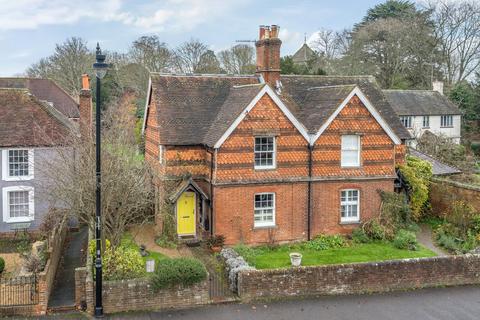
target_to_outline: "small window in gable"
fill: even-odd
[[[163,145],[159,145],[159,161],[161,165],[165,164],[165,147]]]
[[[356,135],[343,135],[341,138],[341,167],[360,167],[360,136]]]
[[[9,181],[13,181],[28,180],[33,179],[33,164],[34,158],[33,149],[11,149],[7,150],[2,150],[2,172],[3,180]]]
[[[262,137],[255,137],[254,154],[255,158],[255,162],[254,169],[274,169],[276,166],[276,156],[275,137],[267,136]]]

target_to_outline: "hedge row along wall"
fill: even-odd
[[[240,272],[238,278],[238,293],[241,299],[246,301],[261,298],[276,298],[298,296],[353,294],[380,292],[440,286],[475,284],[480,284],[480,255],[470,255],[396,260],[377,262],[305,267],[267,270],[252,270]]]

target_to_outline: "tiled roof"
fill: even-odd
[[[38,99],[25,89],[8,89],[0,88],[0,147],[41,146],[58,145],[63,143],[65,137],[75,128],[70,120],[57,110],[48,104]]]
[[[398,115],[459,115],[461,113],[457,106],[451,102],[448,98],[436,91],[420,90],[383,90],[384,94],[392,107]]]
[[[157,107],[160,143],[167,145],[204,145],[213,146],[263,87],[257,76],[203,75],[177,75],[152,73],[152,99]],[[371,77],[292,76],[282,76],[281,81],[283,85],[282,92],[279,96],[292,113],[307,129],[311,133],[315,133],[352,91],[357,85],[395,133],[401,139],[412,138],[399,120],[380,90]]]
[[[313,92],[311,88],[335,86],[356,85],[360,89],[382,117],[388,124],[397,136],[401,139],[410,139],[411,135],[402,124],[373,78],[370,76],[312,76],[290,75],[282,75],[281,79],[283,86],[283,90],[295,101],[298,106],[301,106],[305,98],[309,93],[309,91]],[[311,106],[309,107],[303,107],[304,113],[310,112]],[[310,123],[314,126],[321,126],[321,123]],[[322,121],[325,117],[319,116],[317,121]],[[316,108],[316,112],[320,112],[320,108]]]
[[[152,88],[153,92],[152,99],[156,103],[161,145],[188,145],[203,144],[212,145],[211,142],[214,138],[223,134],[226,121],[234,116],[236,109],[241,108],[241,104],[245,102],[245,108],[250,101],[246,102],[253,91],[260,90],[256,87],[240,89],[235,89],[234,86],[239,86],[259,83],[257,76],[218,76],[167,75],[152,73]],[[228,99],[229,105],[224,104]]]
[[[415,149],[411,148],[409,148],[409,154],[415,157],[419,158],[428,162],[432,165],[432,171],[433,175],[445,175],[458,174],[462,172],[462,171],[457,168],[447,165],[432,157]]]
[[[37,98],[40,100],[49,102],[60,112],[68,118],[79,118],[78,103],[53,81],[49,79],[27,78],[0,78],[0,88],[9,88],[26,89]]]

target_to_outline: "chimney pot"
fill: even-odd
[[[90,83],[89,76],[87,74],[83,74],[82,77],[82,90],[90,90]]]
[[[278,34],[279,28],[277,25],[272,25],[270,29],[271,30],[270,33],[270,37],[273,38],[278,38]]]
[[[259,40],[260,40],[264,39],[265,35],[265,27],[264,25],[260,25],[259,30]]]

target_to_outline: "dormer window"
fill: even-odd
[[[28,180],[33,179],[33,149],[11,149],[7,150],[2,150],[2,176],[3,180],[7,181],[11,181]]]
[[[255,162],[254,169],[274,169],[276,166],[276,156],[275,137],[271,136],[264,136],[260,137],[255,137],[254,154],[255,158]]]

